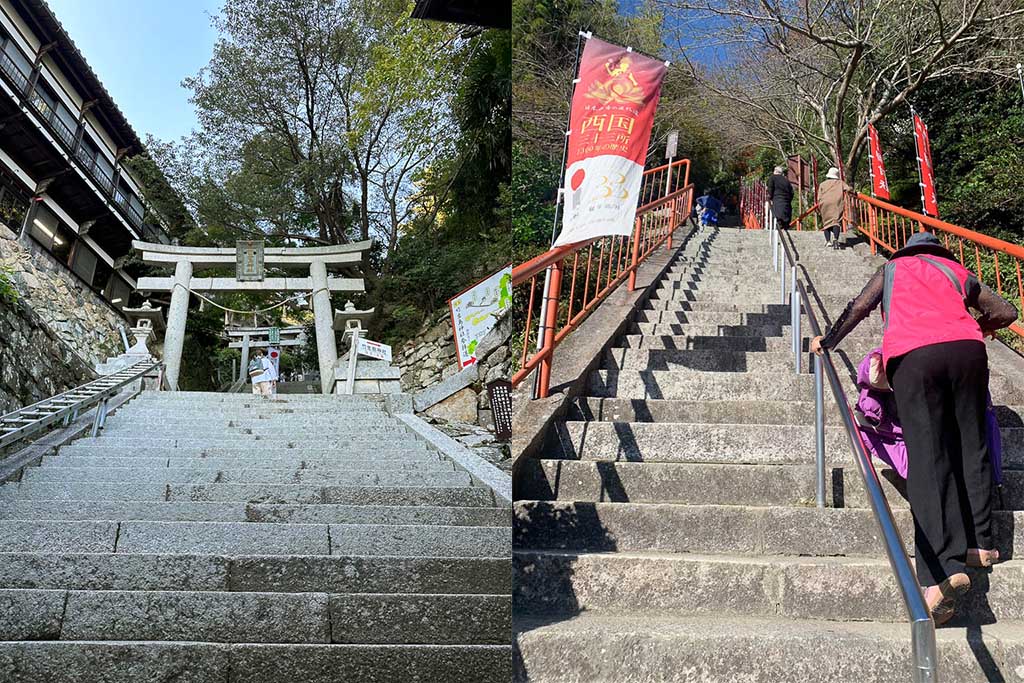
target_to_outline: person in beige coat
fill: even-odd
[[[826,244],[834,249],[840,249],[838,240],[844,221],[844,192],[851,190],[840,178],[839,168],[831,167],[826,174],[826,180],[819,185],[818,196],[819,206],[818,213],[824,229]]]

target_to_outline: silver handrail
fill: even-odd
[[[159,372],[158,389],[162,378],[162,362],[152,360],[142,360],[116,373],[102,377],[70,390],[14,411],[0,417],[0,449],[39,433],[60,422],[66,425],[77,419],[79,415],[93,406],[97,406],[90,434],[95,437],[106,422],[108,400],[118,393],[125,386],[155,371]]]
[[[823,354],[814,356],[815,384],[815,416],[817,461],[816,485],[819,507],[823,507],[825,486],[824,449],[824,419],[822,374],[826,375],[856,463],[868,495],[868,500],[883,540],[891,569],[896,578],[911,626],[911,640],[913,664],[912,683],[937,683],[939,679],[937,651],[934,624],[877,473],[856,427],[852,411],[830,353],[827,349]],[[798,372],[802,345],[799,329],[801,312],[806,312],[811,335],[819,336],[822,332],[802,279],[797,275],[797,262],[787,241],[778,234],[772,236],[773,246],[779,244],[779,254],[772,253],[784,286],[787,264],[796,289],[791,289],[793,346]]]

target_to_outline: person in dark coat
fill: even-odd
[[[768,187],[771,199],[772,213],[775,218],[780,229],[788,229],[792,218],[792,201],[794,192],[792,185],[786,177],[784,167],[778,165],[774,170],[773,174],[769,181]]]

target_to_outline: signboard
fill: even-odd
[[[635,215],[654,117],[668,64],[591,37],[584,47],[571,106],[563,197],[565,202],[561,232],[553,246],[575,243],[606,235],[629,235],[633,233]]]
[[[475,354],[478,345],[504,315],[511,309],[512,269],[510,264],[449,300],[451,318],[460,369],[467,367],[477,361]]]
[[[392,359],[392,347],[381,343],[361,338],[358,338],[356,348],[357,354],[366,356],[380,360],[386,361],[390,363]]]
[[[674,159],[677,153],[679,131],[674,130],[669,133],[666,148],[666,159]]]
[[[787,178],[792,184],[804,188],[811,187],[812,183],[811,174],[811,165],[805,161],[799,155],[787,156]]]
[[[237,240],[236,245],[236,279],[241,282],[264,281],[264,240]]]
[[[280,344],[280,332],[281,332],[279,327],[270,327],[268,331],[268,342],[273,345],[277,345]]]
[[[509,380],[500,379],[493,381],[486,386],[495,426],[496,437],[504,442],[512,438],[512,384]]]

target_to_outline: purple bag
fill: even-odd
[[[881,349],[877,348],[867,354],[858,366],[857,385],[860,390],[855,412],[859,431],[870,454],[890,467],[905,480],[907,475],[907,452],[897,414],[895,400],[891,390],[882,390],[872,386],[869,375],[872,355],[881,355]],[[1001,434],[990,394],[987,399],[986,424],[989,454],[992,462],[993,478],[996,485],[1002,485],[1002,451]]]

